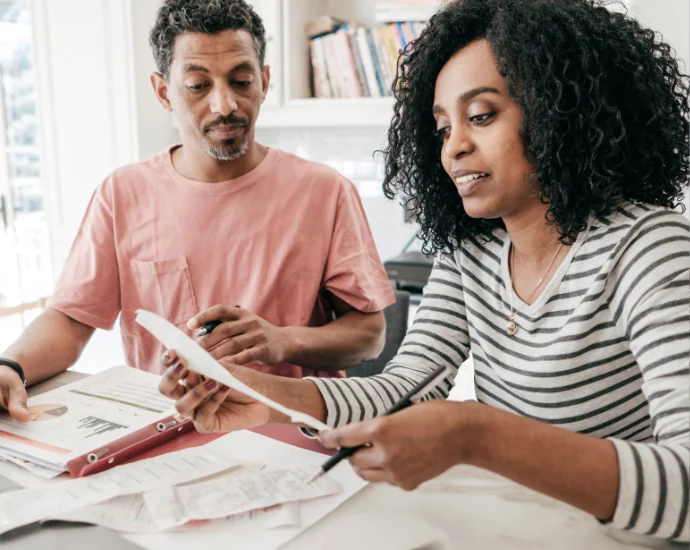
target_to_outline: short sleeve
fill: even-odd
[[[114,238],[114,227],[111,190],[112,175],[93,194],[53,294],[47,305],[82,323],[94,327],[108,330],[112,328],[120,310],[120,290],[118,264]]]
[[[322,287],[360,311],[367,313],[380,311],[395,301],[391,287],[374,242],[358,193],[351,182],[346,181],[341,187]]]

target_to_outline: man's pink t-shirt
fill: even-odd
[[[160,356],[164,347],[135,322],[135,310],[142,308],[161,315],[189,334],[186,324],[191,317],[215,305],[242,306],[278,326],[324,326],[333,316],[323,294],[326,289],[361,312],[378,312],[395,301],[375,246],[359,197],[352,183],[326,166],[272,148],[256,169],[234,180],[211,184],[188,180],[176,172],[171,161],[171,148],[147,161],[118,169],[95,191],[49,306],[86,325],[110,330],[121,313],[121,331],[127,364],[141,369],[161,374]],[[315,371],[285,363],[272,368],[255,362],[252,367],[283,376],[343,376],[342,371]]]

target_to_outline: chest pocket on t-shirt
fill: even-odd
[[[171,259],[147,261],[135,259],[131,260],[131,266],[137,285],[142,308],[155,313],[165,318],[173,324],[185,323],[198,312],[187,261],[185,255]]]

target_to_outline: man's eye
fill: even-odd
[[[471,123],[477,125],[482,125],[489,121],[493,117],[495,116],[496,112],[491,112],[489,113],[485,113],[476,115],[469,118]]]
[[[254,83],[251,81],[237,81],[234,83],[238,86],[243,87],[249,87]]]
[[[205,84],[191,84],[193,85],[188,85],[187,88],[193,91],[199,91],[203,89],[208,85]]]

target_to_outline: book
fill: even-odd
[[[329,15],[322,15],[308,19],[305,25],[305,35],[310,39],[324,35],[333,32],[338,28],[346,23],[345,21]]]

